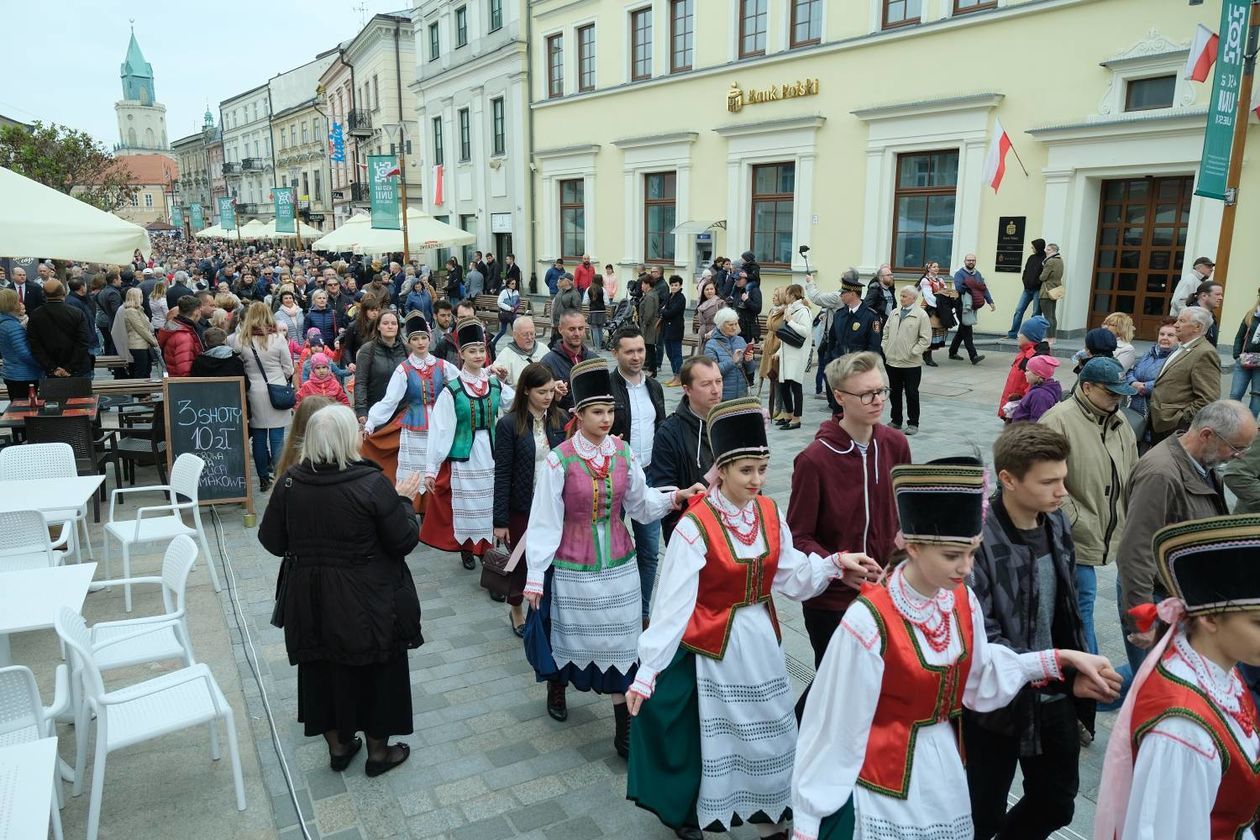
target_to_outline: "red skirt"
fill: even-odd
[[[451,461],[444,461],[436,478],[434,491],[430,494],[426,492],[426,513],[419,532],[420,541],[434,548],[448,552],[469,551],[479,557],[492,545],[489,540],[467,540],[462,544],[455,540],[452,506],[451,475]]]
[[[397,483],[398,456],[400,445],[402,413],[364,439],[361,449],[363,457],[378,464],[391,483]],[[427,495],[418,493],[413,498],[413,509],[418,515],[425,512]]]

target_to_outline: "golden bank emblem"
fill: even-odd
[[[741,89],[737,82],[732,82],[727,93],[727,108],[730,113],[739,113],[746,104],[757,104],[819,94],[819,84],[818,78],[813,78],[769,86],[765,88],[755,88]]]

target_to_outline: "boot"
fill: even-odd
[[[565,694],[566,687],[564,683],[559,681],[548,681],[547,701],[546,706],[548,714],[552,719],[561,722],[567,721],[567,706]]]
[[[938,365],[932,358],[932,351],[931,350],[924,352],[923,357],[925,365],[933,367],[937,367]]]
[[[623,759],[628,758],[629,748],[630,715],[626,703],[614,704],[615,729],[614,746],[616,751]]]
[[[463,550],[461,552],[461,559],[463,568],[467,570],[474,570],[476,567],[476,560],[474,555],[471,551]]]

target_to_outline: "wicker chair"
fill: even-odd
[[[38,388],[38,395],[42,400],[63,402],[71,398],[92,397],[92,380],[85,377],[72,376],[70,377],[48,377],[40,381]]]
[[[116,456],[123,464],[125,475],[130,484],[135,486],[135,466],[156,466],[161,484],[167,483],[166,454],[165,404],[161,401],[155,401],[152,406],[153,412],[152,423],[125,427],[117,431],[118,436],[114,450]]]
[[[28,443],[48,443],[61,442],[68,443],[74,451],[76,466],[80,475],[93,475],[104,474],[107,465],[113,462],[115,475],[115,486],[122,487],[122,473],[116,450],[116,434],[110,431],[98,438],[91,419],[85,415],[73,416],[53,416],[31,415],[24,420]],[[100,502],[106,498],[106,484],[102,482],[99,493],[93,495],[94,521],[100,522]]]

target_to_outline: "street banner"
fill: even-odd
[[[220,226],[225,231],[234,231],[236,228],[235,209],[231,198],[224,197],[218,199],[218,203],[220,220]]]
[[[1222,200],[1226,199],[1226,185],[1242,81],[1244,48],[1248,22],[1249,0],[1224,0],[1219,35],[1220,40],[1214,81],[1206,119],[1205,137],[1195,194]]]
[[[330,154],[330,161],[340,163],[346,161],[345,152],[344,131],[342,123],[338,122],[333,122],[329,136]]]
[[[182,230],[184,225],[182,208],[178,206],[172,206],[170,222],[171,225]]]
[[[400,220],[398,184],[396,177],[399,166],[397,157],[393,155],[368,155],[368,170],[370,189],[371,227],[375,229],[385,229],[398,230],[401,226]]]
[[[192,229],[194,233],[206,228],[203,209],[201,203],[192,203],[189,208],[189,212]]]
[[[274,191],[275,228],[277,233],[295,233],[295,214],[294,191],[292,187],[276,187]]]

